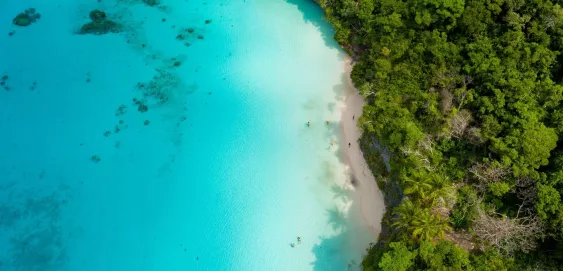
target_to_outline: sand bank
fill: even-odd
[[[364,101],[353,84],[350,75],[353,66],[349,57],[344,62],[346,74],[346,93],[342,111],[342,117],[341,121],[343,154],[348,167],[349,174],[355,181],[355,201],[358,203],[353,205],[358,206],[350,210],[352,216],[355,212],[361,216],[362,222],[376,238],[381,230],[381,223],[385,210],[383,195],[377,185],[376,181],[365,160],[357,142],[361,134],[361,130],[357,126],[357,121],[362,112]],[[347,146],[350,141],[351,147]]]

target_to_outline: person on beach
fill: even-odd
[[[351,147],[351,143],[349,141],[349,149]]]
[[[355,119],[355,115],[353,115],[353,121]]]
[[[328,119],[326,122],[327,125],[331,123],[330,122]]]

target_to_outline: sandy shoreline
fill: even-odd
[[[343,155],[348,167],[347,169],[350,174],[356,181],[354,200],[358,204],[354,204],[354,208],[350,210],[351,215],[357,215],[361,216],[361,223],[377,238],[381,230],[381,223],[385,210],[383,195],[379,188],[373,175],[369,169],[357,142],[361,134],[360,130],[357,126],[357,119],[362,113],[362,109],[364,101],[353,84],[350,75],[352,69],[351,58],[347,57],[344,63],[346,74],[345,100],[343,105],[341,118],[342,142]],[[350,141],[351,147],[347,146]]]

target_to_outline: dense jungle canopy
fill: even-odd
[[[335,38],[356,60],[352,74],[353,82],[367,101],[358,125],[363,129],[362,149],[386,197],[388,212],[378,244],[370,248],[362,263],[364,270],[563,270],[563,105],[563,53],[563,1],[528,0],[316,0],[336,30]]]

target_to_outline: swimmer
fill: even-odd
[[[291,245],[290,243],[291,247],[295,247],[295,243],[291,243]]]
[[[332,140],[331,145],[334,145],[334,141],[333,142]]]
[[[351,147],[351,143],[349,143],[349,149]]]
[[[301,237],[298,236],[297,239],[299,244],[300,242],[301,244]]]
[[[326,122],[327,125],[331,123],[330,122],[328,119]]]

